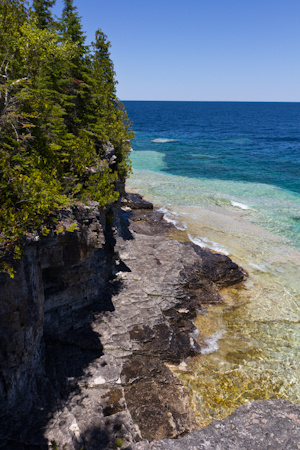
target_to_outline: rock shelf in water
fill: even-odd
[[[66,442],[68,450],[104,450],[118,445],[130,449],[250,449],[270,447],[247,447],[249,434],[253,433],[253,425],[257,424],[254,443],[267,438],[260,433],[273,433],[275,441],[286,437],[277,424],[282,414],[292,443],[299,430],[299,409],[284,401],[249,403],[228,418],[185,437],[189,433],[199,428],[189,404],[189,393],[167,365],[179,365],[186,358],[196,355],[201,349],[195,338],[195,327],[192,320],[202,305],[221,302],[219,289],[243,281],[247,274],[227,257],[196,246],[190,242],[181,242],[169,237],[178,237],[178,231],[170,224],[162,220],[163,215],[155,210],[137,194],[132,194],[123,200],[123,209],[115,208],[113,227],[110,217],[99,211],[96,204],[73,211],[78,229],[73,233],[53,234],[39,242],[32,242],[25,252],[15,279],[10,281],[5,274],[1,275],[1,298],[6,309],[1,321],[1,328],[3,352],[1,362],[1,409],[0,448],[7,450],[45,450],[53,440],[60,450]],[[67,223],[73,216],[70,211],[62,221]],[[156,442],[160,439],[181,438],[180,440]],[[246,430],[249,422],[249,432],[241,434],[242,424]]]

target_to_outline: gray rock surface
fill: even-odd
[[[187,357],[196,354],[201,350],[194,336],[195,327],[192,321],[203,304],[221,301],[219,288],[243,281],[247,274],[227,257],[186,243],[164,237],[177,231],[163,221],[160,213],[150,211],[148,204],[133,214],[128,210],[114,209],[115,222],[112,226],[105,216],[112,211],[100,211],[95,203],[62,213],[56,231],[44,238],[33,236],[19,265],[14,281],[5,274],[0,274],[1,289],[0,293],[1,313],[0,324],[1,346],[0,387],[1,391],[0,428],[0,448],[7,450],[48,450],[51,441],[55,441],[60,450],[67,442],[69,450],[104,450],[117,447],[118,439],[122,439],[123,447],[136,448],[134,443],[144,439],[179,438],[198,428],[193,412],[189,405],[189,394],[165,363],[178,364]],[[169,446],[191,441],[176,440],[165,443]],[[289,405],[283,402],[281,407],[289,413]],[[272,411],[266,402],[266,415]],[[77,231],[67,231],[76,224]],[[136,205],[143,205],[138,196]],[[146,448],[149,443],[138,444]]]
[[[122,201],[122,205],[125,206],[129,207],[136,210],[136,209],[140,210],[141,209],[148,209],[152,210],[153,209],[153,205],[152,203],[145,200],[140,194],[136,193],[126,193],[123,198]]]
[[[240,407],[230,416],[220,421],[216,421],[203,429],[192,433],[179,440],[166,440],[149,442],[141,442],[130,447],[130,450],[293,450],[300,449],[300,406],[292,403],[286,400],[265,400],[263,401],[252,401]]]

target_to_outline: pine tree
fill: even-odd
[[[115,73],[113,63],[110,57],[110,53],[109,49],[111,46],[110,42],[107,39],[107,37],[100,29],[96,31],[95,37],[95,41],[92,45],[94,50],[93,60],[94,64],[94,70],[96,77],[98,85],[102,87],[103,92],[104,96],[103,99],[107,107],[116,100],[116,88]]]
[[[28,232],[41,231],[53,211],[69,206],[77,199],[94,199],[102,206],[106,206],[119,198],[114,184],[127,174],[130,167],[128,163],[128,140],[133,137],[124,108],[116,97],[115,74],[109,51],[110,44],[100,29],[96,34],[96,41],[92,49],[84,46],[84,38],[79,17],[72,0],[65,0],[65,7],[59,30],[51,25],[50,7],[54,4],[54,0],[34,0],[35,13],[28,9],[26,0],[0,0],[0,192],[1,196],[0,217],[0,270],[4,269],[13,274],[12,267],[7,257],[20,257],[22,239]],[[105,158],[104,144],[109,140],[115,146],[117,162],[111,168]]]
[[[93,48],[92,61],[92,73],[94,82],[93,89],[93,102],[91,106],[94,113],[94,120],[90,127],[97,137],[99,139],[105,142],[109,140],[113,144],[117,158],[116,164],[112,167],[117,174],[119,179],[125,177],[130,169],[130,163],[128,159],[128,140],[132,139],[134,135],[130,128],[130,123],[123,105],[116,96],[116,84],[114,66],[110,56],[110,43],[107,39],[107,37],[99,28],[95,35],[95,42],[91,44]]]
[[[90,98],[90,78],[89,55],[89,47],[85,45],[85,36],[82,30],[81,19],[74,4],[73,0],[64,0],[64,6],[61,18],[58,23],[59,30],[62,40],[72,42],[76,45],[77,49],[76,53],[70,61],[69,74],[70,80],[67,92],[69,97],[65,105],[66,112],[65,121],[70,132],[77,135],[84,122],[88,120],[88,116],[86,113],[86,106],[89,102]]]
[[[48,28],[53,25],[53,19],[51,13],[51,9],[53,5],[54,5],[56,0],[33,0],[33,7],[36,15],[38,28],[43,29],[44,29]]]
[[[78,14],[77,9],[74,5],[72,0],[64,0],[64,9],[63,7],[62,17],[60,21],[60,27],[62,35],[64,39],[71,39],[73,43],[76,43],[80,47],[84,48],[85,37],[82,28],[80,20],[81,18]]]

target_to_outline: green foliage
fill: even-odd
[[[65,5],[62,17],[55,29],[50,12],[53,1],[33,0],[34,11],[27,9],[25,0],[1,0],[0,5],[0,191],[1,197],[0,220],[0,268],[14,275],[6,257],[20,258],[21,252],[20,242],[25,235],[40,229],[44,236],[50,231],[44,224],[48,221],[53,211],[71,206],[74,201],[97,200],[103,207],[119,199],[114,184],[126,176],[130,170],[128,158],[128,147],[133,134],[124,108],[116,97],[115,74],[109,52],[110,43],[100,29],[96,33],[95,42],[90,49],[85,45],[80,20],[72,0],[64,0]],[[115,146],[116,162],[110,167],[105,158],[104,145],[108,140]]]
[[[84,48],[85,39],[84,34],[81,27],[80,18],[78,14],[77,9],[74,5],[73,0],[64,0],[64,6],[61,19],[59,23],[60,31],[64,39],[68,40],[68,39],[75,43],[81,47]]]
[[[53,5],[54,5],[56,0],[33,0],[33,9],[34,7],[35,14],[37,21],[37,26],[41,29],[45,29],[54,24],[53,21],[54,23],[51,13],[51,9]]]
[[[116,441],[116,444],[117,448],[121,448],[124,444],[124,442],[122,438],[118,438]]]
[[[50,444],[50,449],[53,450],[59,450],[59,448],[55,440],[52,440]],[[60,448],[63,450],[67,450],[68,446],[68,444],[66,443]],[[83,447],[80,449],[83,450]]]
[[[77,230],[78,229],[78,225],[74,223],[75,224],[73,224],[69,227],[67,229],[68,232],[73,232]]]

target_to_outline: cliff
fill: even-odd
[[[114,264],[114,241],[112,227],[107,224],[107,212],[99,209],[95,201],[87,206],[83,205],[76,207],[72,210],[60,213],[58,226],[46,237],[35,235],[29,236],[27,245],[21,260],[16,264],[16,274],[13,280],[5,273],[0,273],[0,294],[1,314],[0,318],[1,354],[0,358],[1,418],[1,440],[8,436],[18,437],[18,425],[28,423],[28,417],[38,402],[40,409],[47,405],[46,395],[52,395],[55,388],[51,383],[48,370],[57,372],[54,377],[59,378],[58,372],[64,368],[56,368],[48,361],[50,353],[48,347],[54,343],[66,345],[76,336],[73,346],[79,340],[81,321],[79,310],[96,301],[104,310],[109,302],[106,296],[109,280],[113,276]],[[88,350],[99,355],[101,351],[101,344],[95,344],[94,348]],[[57,356],[53,353],[54,363]],[[79,228],[75,231],[67,231],[75,228]]]
[[[0,275],[1,392],[0,429],[0,448],[7,450],[45,450],[51,447],[61,449],[67,444],[67,450],[102,450],[110,448],[172,448],[173,441],[133,444],[144,439],[153,440],[181,437],[199,428],[190,407],[188,391],[169,369],[168,363],[179,365],[186,357],[195,355],[200,351],[192,320],[205,303],[221,302],[219,288],[244,281],[246,273],[227,257],[198,247],[189,242],[182,242],[168,238],[176,235],[175,228],[162,220],[162,214],[151,210],[152,206],[136,195],[127,195],[122,209],[118,203],[108,211],[99,209],[95,202],[60,213],[58,224],[47,237],[30,236],[14,280],[4,273]],[[178,441],[184,449],[188,437]]]

